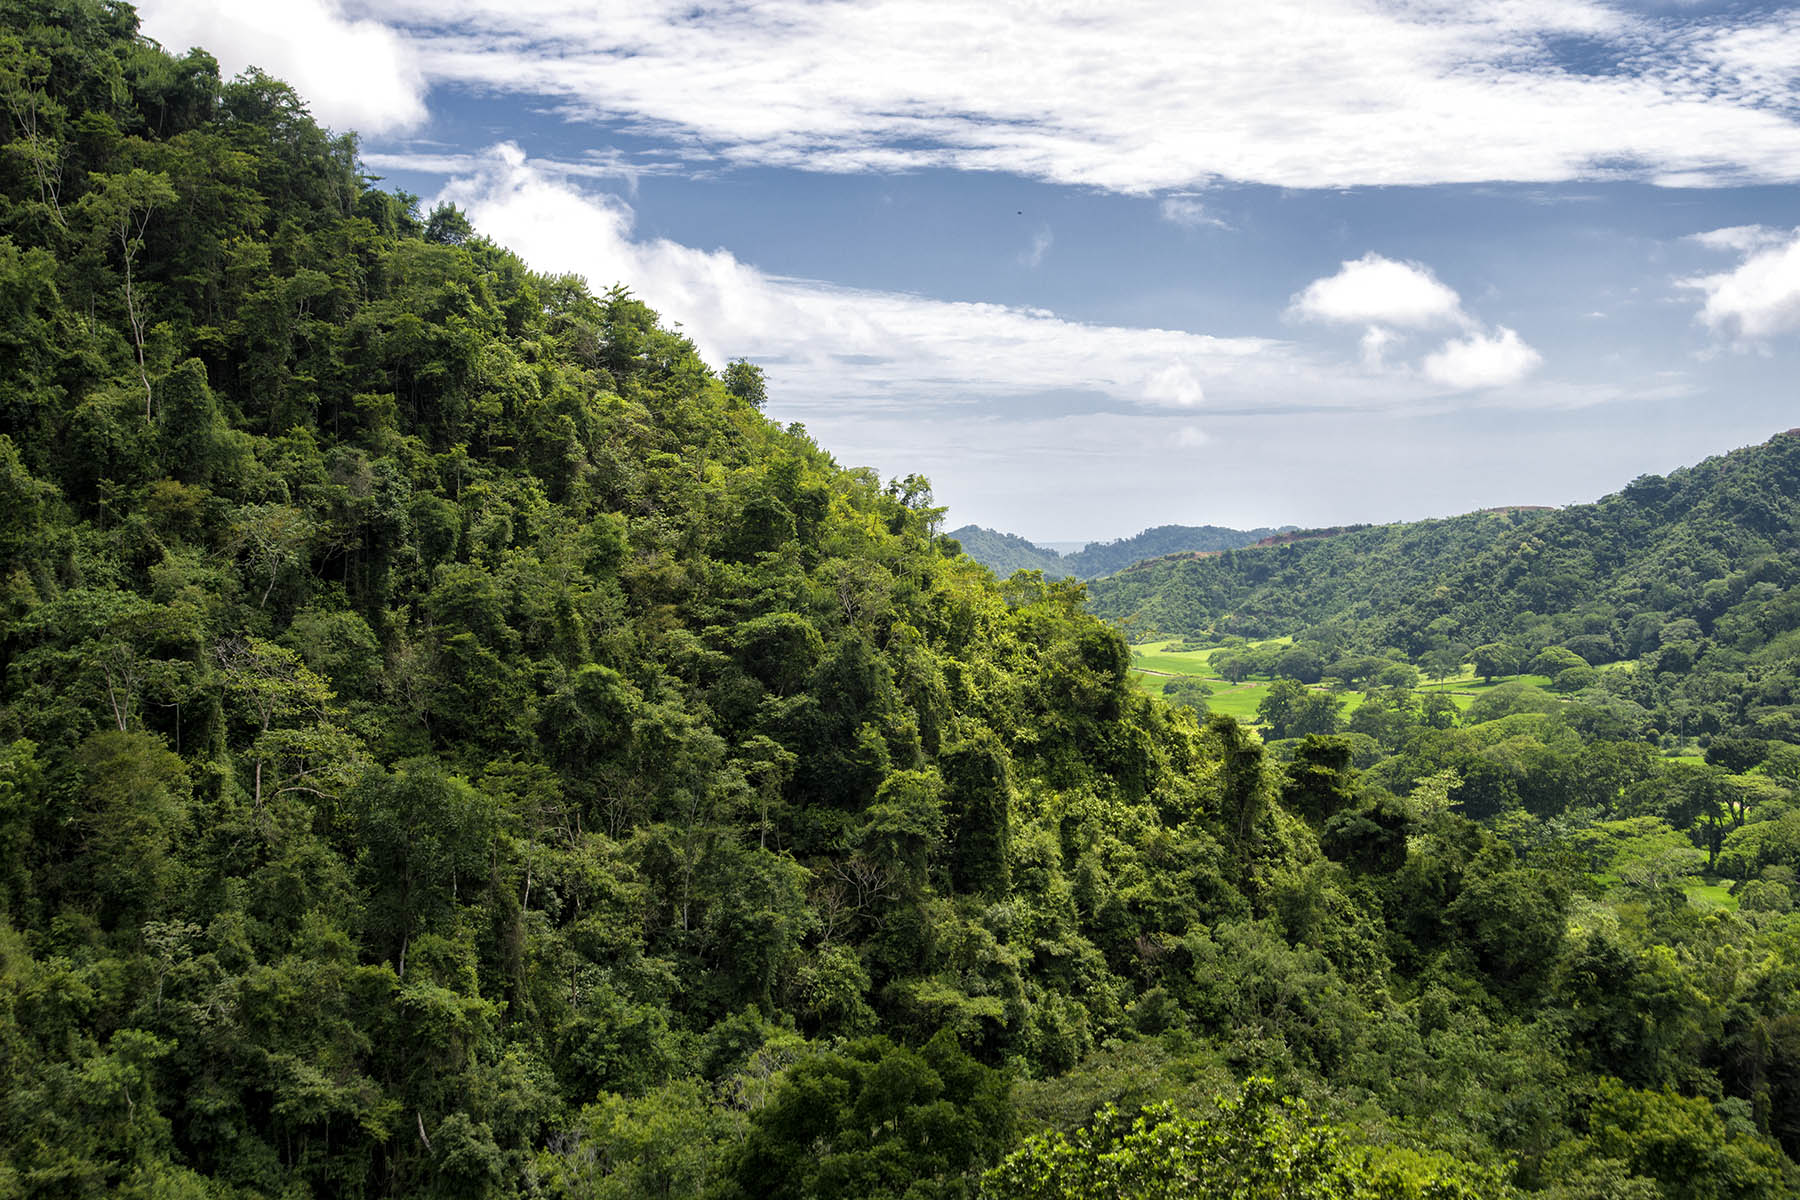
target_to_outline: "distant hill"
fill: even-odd
[[[1176,556],[1143,563],[1095,584],[1090,594],[1095,611],[1174,634],[1264,636],[1330,628],[1335,639],[1366,649],[1394,648],[1408,655],[1491,642],[1513,642],[1534,652],[1547,644],[1576,643],[1591,662],[1635,657],[1663,644],[1656,631],[1675,621],[1690,639],[1713,638],[1749,655],[1774,642],[1790,643],[1800,622],[1800,605],[1789,590],[1800,577],[1800,435],[1785,434],[1663,477],[1646,476],[1596,503],[1557,509],[1518,505],[1445,519],[1327,531],[1308,531],[1304,539],[1203,557]]]
[[[1098,578],[1145,560],[1176,554],[1215,553],[1244,547],[1297,531],[1295,526],[1241,530],[1215,526],[1166,525],[1150,528],[1134,536],[1090,545],[1067,556],[1018,536],[969,525],[949,533],[961,543],[965,553],[1003,577],[1019,569],[1044,571],[1047,577]]]
[[[991,570],[997,577],[1004,578],[1019,570],[1041,570],[1050,578],[1068,577],[1072,572],[1060,554],[1017,535],[1000,532],[973,525],[968,525],[950,532],[949,536],[960,542],[965,553]]]

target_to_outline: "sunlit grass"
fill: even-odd
[[[1682,881],[1682,886],[1691,904],[1702,908],[1713,907],[1735,912],[1739,901],[1729,890],[1728,886],[1716,883],[1709,883],[1699,878],[1689,878]]]
[[[1238,651],[1266,645],[1285,645],[1293,642],[1290,635],[1231,647],[1212,647],[1204,650],[1171,652],[1166,649],[1180,640],[1165,640],[1132,646],[1132,681],[1141,691],[1160,696],[1171,677],[1191,677],[1205,679],[1213,687],[1213,694],[1206,698],[1208,712],[1232,716],[1246,723],[1256,723],[1258,710],[1273,681],[1265,676],[1253,677],[1235,685],[1224,680],[1212,672],[1211,657],[1220,651]],[[1340,711],[1346,717],[1365,701],[1358,691],[1338,694],[1343,706]]]

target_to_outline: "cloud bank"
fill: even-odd
[[[783,411],[791,415],[891,412],[915,413],[922,407],[1005,402],[1017,418],[1049,396],[1080,393],[1122,412],[1177,412],[1205,405],[1243,412],[1328,408],[1386,410],[1436,402],[1446,388],[1497,386],[1498,369],[1448,368],[1437,376],[1387,376],[1317,354],[1292,341],[1255,337],[1219,337],[1182,330],[1101,325],[1068,320],[1045,310],[835,286],[763,272],[723,249],[707,250],[635,235],[633,210],[617,198],[584,192],[570,176],[538,165],[511,143],[474,156],[438,198],[462,205],[478,228],[544,271],[577,271],[598,289],[622,281],[684,330],[710,363],[745,356],[763,365]],[[1500,331],[1498,347],[1484,351],[1479,336],[1457,357],[1537,361],[1510,331]],[[1442,311],[1461,312],[1454,292],[1436,283]]]
[[[1800,127],[1792,104],[1800,25],[1791,13],[1637,15],[1591,0],[1552,4],[1478,0],[1456,5],[1325,0],[1276,0],[1254,5],[1178,5],[1128,0],[1101,7],[1031,1],[874,0],[854,4],[775,0],[647,0],[628,6],[557,0],[361,0],[350,22],[320,0],[250,7],[221,0],[156,0],[145,9],[146,31],[167,41],[197,36],[290,74],[326,112],[357,110],[390,128],[412,118],[411,62],[433,83],[548,97],[572,118],[607,121],[727,163],[839,171],[888,171],[934,167],[989,171],[1129,193],[1178,193],[1226,180],[1299,188],[1627,178],[1682,185],[1800,180]],[[379,40],[373,21],[403,34],[376,58],[402,66],[398,86],[355,53]],[[1574,38],[1608,69],[1572,69],[1561,54]]]
[[[709,362],[747,355],[764,366],[787,409],[835,410],[853,402],[863,410],[1083,390],[1127,406],[1184,408],[1199,404],[1210,381],[1238,392],[1273,387],[1288,375],[1313,372],[1288,343],[1262,338],[1220,338],[1176,330],[1095,325],[1066,320],[1044,310],[931,299],[907,294],[844,288],[764,273],[724,250],[700,250],[666,240],[636,238],[632,209],[615,198],[587,193],[553,170],[541,170],[514,145],[504,143],[471,160],[471,170],[448,183],[440,198],[462,205],[480,230],[518,252],[538,270],[581,272],[598,289],[623,281],[690,336]]]

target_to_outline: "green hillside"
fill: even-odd
[[[1053,550],[1041,547],[1018,535],[1003,533],[973,525],[966,525],[950,532],[948,536],[959,543],[963,552],[991,570],[998,577],[1003,578],[1019,570],[1042,571],[1048,579],[1066,578],[1073,574],[1061,555]]]
[[[0,1],[0,1192],[0,1197],[873,1198],[1275,1196],[1306,1200],[1789,1197],[1800,1183],[1800,919],[1794,915],[1800,763],[1776,740],[1711,738],[1699,762],[1665,759],[1606,704],[1502,681],[1458,711],[1380,654],[1324,662],[1313,641],[1228,637],[1158,652],[1245,688],[1239,710],[1206,715],[1201,691],[1147,694],[1119,631],[1088,612],[1081,584],[992,575],[943,535],[927,481],[841,466],[802,430],[763,417],[764,380],[749,363],[710,364],[624,287],[534,272],[451,209],[371,188],[352,137],[320,129],[290,87],[257,72],[224,82],[204,51],[177,58],[138,37],[130,8],[98,0]],[[1652,677],[1739,646],[1751,613],[1780,614],[1776,553],[1719,579],[1721,610],[1692,640],[1669,631]]]
[[[1595,504],[1532,512],[1493,513],[1349,531],[1333,537],[1196,559],[1151,562],[1091,585],[1094,611],[1143,627],[1191,637],[1293,635],[1328,660],[1374,654],[1410,661],[1434,677],[1478,658],[1510,675],[1548,654],[1558,670],[1577,669],[1563,684],[1628,705],[1643,731],[1686,737],[1731,734],[1800,743],[1800,434],[1790,433],[1662,477],[1645,477]]]

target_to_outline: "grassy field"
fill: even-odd
[[[1546,688],[1550,681],[1549,677],[1540,675],[1522,675],[1498,677],[1491,683],[1475,676],[1472,667],[1465,665],[1461,674],[1441,680],[1422,681],[1415,691],[1447,694],[1459,710],[1466,710],[1476,698],[1506,683],[1518,681]]]
[[[1198,651],[1170,652],[1166,648],[1180,643],[1172,639],[1132,646],[1133,664],[1136,669],[1175,675],[1194,675],[1214,679],[1210,663],[1212,655],[1225,647],[1217,647]],[[1292,639],[1289,635],[1284,637],[1249,643],[1253,646],[1290,644]]]
[[[1212,696],[1207,697],[1208,711],[1232,716],[1247,723],[1254,723],[1257,718],[1257,709],[1270,688],[1268,683],[1247,682],[1234,685],[1221,685]]]
[[[1737,897],[1731,894],[1727,885],[1715,883],[1708,883],[1699,878],[1690,878],[1683,881],[1682,885],[1690,903],[1701,908],[1720,908],[1729,911],[1736,911],[1738,904]]]
[[[1144,692],[1159,695],[1170,677],[1187,676],[1205,679],[1213,688],[1213,694],[1207,698],[1208,711],[1232,716],[1248,723],[1255,723],[1258,708],[1273,682],[1265,677],[1255,677],[1234,685],[1212,674],[1210,659],[1220,648],[1172,653],[1166,648],[1177,642],[1160,641],[1133,646],[1133,682]],[[1364,701],[1362,694],[1351,692],[1340,697],[1344,702],[1342,713],[1347,716]],[[1291,643],[1291,636],[1250,643],[1254,646]]]
[[[1180,653],[1168,653],[1156,651],[1137,652],[1134,648],[1133,661],[1134,668],[1141,671],[1152,671],[1169,675],[1191,675],[1211,677],[1210,659],[1211,651]]]
[[[1132,646],[1134,683],[1143,691],[1158,695],[1170,676],[1189,676],[1204,679],[1214,686],[1214,694],[1208,698],[1208,710],[1254,721],[1256,711],[1272,680],[1258,675],[1234,686],[1214,675],[1210,658],[1223,647],[1177,652],[1167,649],[1178,642],[1165,640]],[[1508,682],[1521,682],[1546,688],[1551,681],[1548,676],[1529,674],[1499,677],[1490,682],[1476,676],[1472,666],[1465,665],[1457,676],[1420,682],[1415,691],[1446,694],[1460,710],[1466,710],[1477,698]],[[1361,692],[1342,692],[1343,712],[1346,717],[1365,701]],[[1250,645],[1289,644],[1291,636],[1255,642]]]

